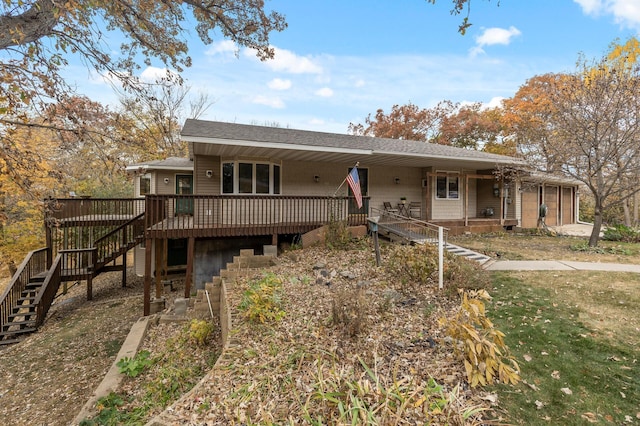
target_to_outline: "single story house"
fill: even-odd
[[[184,124],[180,137],[189,144],[190,159],[170,158],[166,160],[132,165],[126,168],[136,175],[135,196],[146,196],[145,239],[144,248],[137,248],[137,272],[151,280],[157,269],[166,270],[185,262],[189,281],[192,277],[199,289],[243,248],[253,248],[259,253],[263,246],[287,242],[334,219],[346,220],[350,225],[364,225],[372,211],[388,208],[429,223],[447,227],[450,234],[536,227],[541,204],[547,204],[547,225],[575,223],[577,219],[578,199],[577,183],[559,179],[554,180],[523,172],[527,167],[521,159],[477,151],[421,142],[189,119]],[[356,163],[363,202],[361,209],[357,206],[349,186],[343,182]]]

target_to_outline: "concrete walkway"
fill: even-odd
[[[569,261],[557,260],[543,260],[527,261],[519,260],[515,261],[503,260],[489,260],[482,265],[484,269],[492,271],[508,270],[515,271],[555,270],[559,271],[576,270],[623,272],[640,273],[640,265],[610,263],[588,262]],[[582,223],[553,227],[549,227],[559,235],[586,237],[590,236],[593,228],[591,224]]]
[[[547,270],[556,270],[560,271],[575,270],[599,271],[626,272],[640,273],[640,265],[609,263],[568,261],[538,260],[533,261],[513,260],[497,260],[485,263],[482,267],[486,270],[495,271],[524,271]]]

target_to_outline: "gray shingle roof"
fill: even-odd
[[[188,119],[185,123],[181,132],[182,137],[191,141],[195,138],[229,140],[229,145],[233,145],[235,141],[244,141],[263,142],[273,144],[305,146],[309,147],[345,149],[358,149],[380,153],[429,157],[470,159],[505,164],[523,164],[516,158],[442,145],[416,141],[330,133],[282,128]]]
[[[126,170],[134,170],[142,168],[147,169],[193,169],[193,161],[188,158],[176,157],[169,157],[162,160],[153,160],[134,164],[127,166]]]

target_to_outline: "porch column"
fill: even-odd
[[[152,239],[146,237],[145,244],[145,262],[144,285],[144,294],[143,298],[144,306],[144,316],[148,316],[150,313],[150,300],[151,278]]]
[[[469,198],[469,175],[465,175],[465,188],[464,209],[464,219],[465,227],[469,226],[468,225],[468,218]]]
[[[500,186],[500,225],[503,226],[505,222],[504,214],[504,179],[501,179]]]
[[[187,258],[187,262],[185,282],[185,290],[184,297],[189,299],[191,291],[191,285],[193,273],[194,260],[195,242],[195,238],[191,236],[188,240]]]

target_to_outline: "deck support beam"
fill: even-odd
[[[89,273],[87,276],[87,300],[90,301],[93,299],[92,290],[92,282],[93,274],[94,273],[90,272]]]
[[[150,313],[150,304],[151,282],[151,272],[152,250],[152,244],[153,240],[150,238],[145,238],[145,262],[144,285],[144,290],[143,301],[144,305],[143,312],[144,316],[148,316]]]
[[[184,298],[190,298],[192,280],[193,274],[194,263],[195,241],[195,237],[189,237],[188,241],[187,256],[187,261],[185,283]]]

